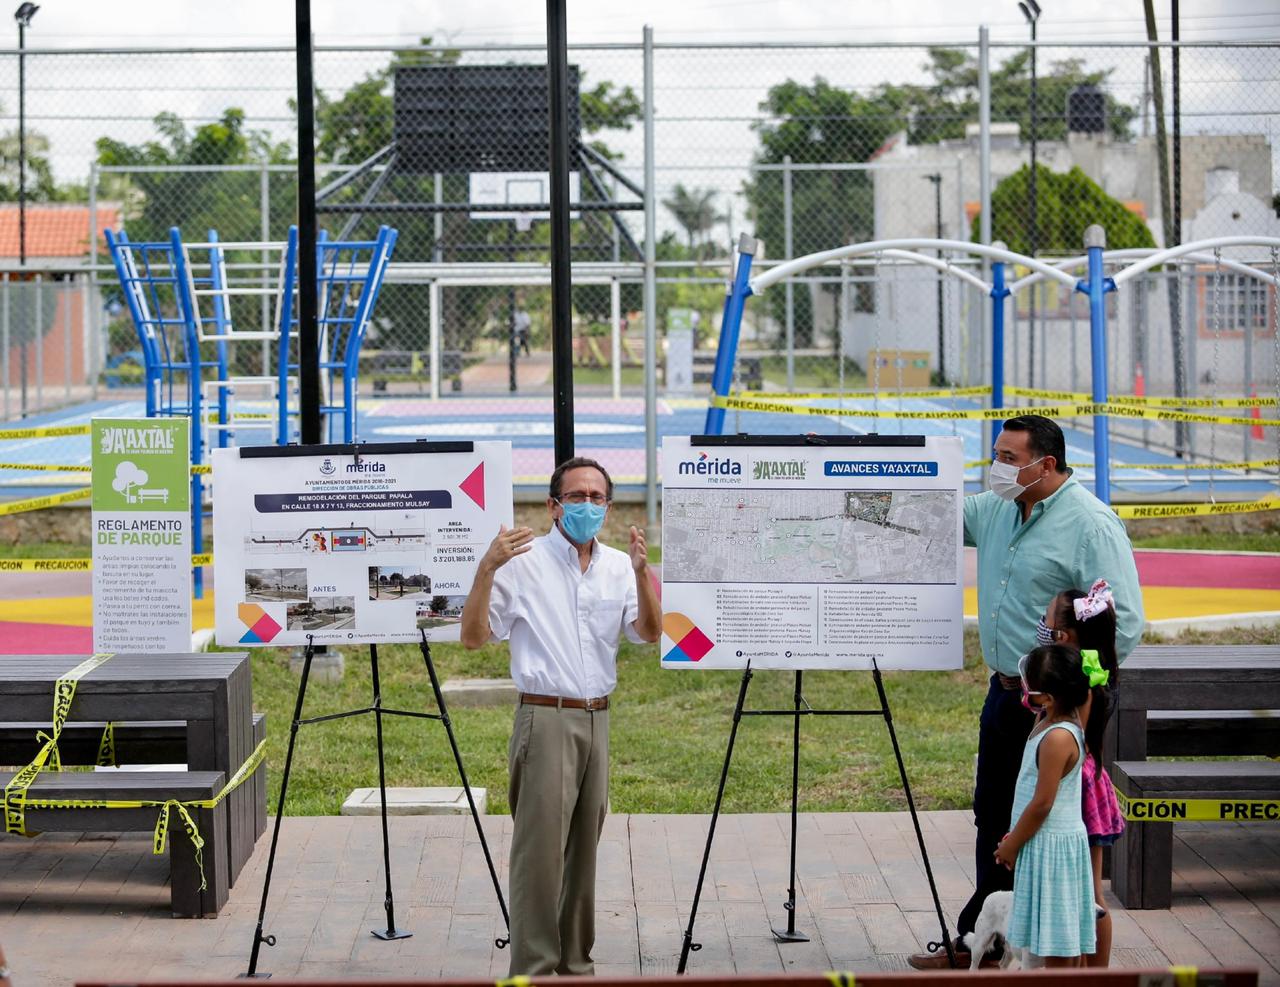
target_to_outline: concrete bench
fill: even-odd
[[[384,350],[365,354],[361,359],[361,371],[372,379],[373,393],[385,394],[389,379],[403,379],[420,382],[429,381],[429,355],[414,351]],[[459,391],[463,388],[461,377],[465,362],[461,351],[443,350],[440,356],[440,377],[449,380],[453,391]]]
[[[1256,818],[1280,820],[1280,805],[1251,807],[1246,802],[1280,800],[1280,763],[1268,760],[1252,761],[1118,761],[1109,767],[1117,791],[1128,799],[1168,799],[1174,804],[1157,808],[1152,817],[1163,820],[1148,822],[1128,821],[1125,832],[1113,848],[1111,875],[1112,889],[1127,909],[1167,909],[1172,901],[1172,822],[1185,817],[1177,803],[1186,800],[1221,800],[1221,821],[1243,821]]]
[[[189,811],[204,842],[202,858],[206,889],[200,891],[201,877],[193,847],[179,813],[170,811],[168,826],[168,849],[170,857],[171,910],[175,917],[214,917],[227,904],[229,883],[229,851],[227,805],[225,799],[212,809],[190,807]],[[226,779],[222,772],[69,772],[43,771],[27,790],[29,797],[55,800],[188,801],[211,799],[223,788]],[[30,832],[153,832],[161,808],[155,806],[136,808],[27,808],[24,825]],[[0,771],[0,785],[7,784],[15,773]]]
[[[1258,755],[1270,757],[1280,756],[1280,710],[1150,710],[1147,715],[1147,743],[1149,756],[1227,756]]]

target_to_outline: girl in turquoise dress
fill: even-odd
[[[1083,956],[1095,952],[1095,918],[1092,873],[1087,832],[1081,814],[1081,770],[1086,752],[1080,714],[1091,689],[1078,650],[1061,645],[1038,647],[1020,661],[1020,671],[1029,701],[1045,711],[1026,743],[1011,812],[1017,823],[994,852],[997,862],[1014,870],[1014,898],[1007,939],[1051,968],[1084,966]]]

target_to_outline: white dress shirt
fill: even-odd
[[[512,679],[521,692],[583,699],[608,696],[616,686],[616,658],[620,631],[633,643],[644,643],[633,627],[639,611],[634,571],[628,554],[594,541],[588,570],[581,571],[578,550],[554,524],[548,533],[533,540],[530,550],[514,557],[496,571],[490,599],[489,620],[492,641],[510,640]]]

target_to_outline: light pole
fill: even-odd
[[[936,285],[938,372],[939,384],[945,384],[946,378],[945,358],[944,297],[943,272],[938,272]],[[921,176],[933,184],[935,196],[935,237],[939,240],[943,239],[941,193],[942,174],[938,173]],[[939,247],[938,256],[942,258],[942,251]]]
[[[30,2],[22,2],[14,16],[18,25],[19,39],[19,176],[18,190],[19,210],[19,265],[25,267],[26,258],[25,237],[25,207],[26,203],[25,182],[25,31],[39,7]],[[28,340],[24,337],[19,349],[21,383],[20,392],[21,417],[27,417],[27,352]]]
[[[1029,106],[1030,128],[1029,233],[1029,255],[1035,257],[1038,247],[1037,184],[1037,137],[1038,127],[1037,104],[1037,53],[1036,49],[1037,25],[1041,10],[1037,0],[1019,0],[1018,6],[1030,26],[1030,102]],[[1034,387],[1035,347],[1035,299],[1034,288],[1030,298],[1029,320],[1028,385]]]

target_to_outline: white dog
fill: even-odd
[[[984,955],[999,942],[1004,945],[999,967],[1006,970],[1015,959],[1022,961],[1022,951],[1008,941],[1007,934],[1013,901],[1013,892],[1000,890],[989,895],[985,900],[973,932],[963,937],[961,941],[971,952],[970,970],[977,970]]]

